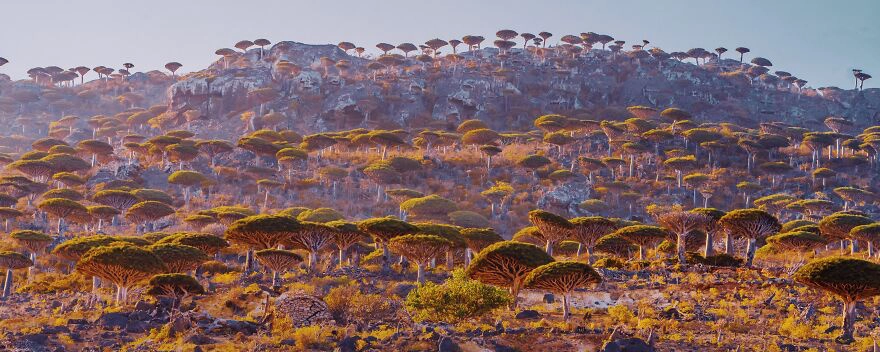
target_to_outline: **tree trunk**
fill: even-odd
[[[837,341],[843,343],[848,343],[853,341],[853,336],[854,326],[856,315],[856,301],[844,301],[843,317],[842,330],[841,336],[837,337]]]
[[[677,237],[677,255],[679,262],[682,266],[686,264],[686,257],[685,252],[686,248],[685,237],[686,239],[686,234],[679,234]]]
[[[338,255],[339,259],[338,260],[339,266],[340,268],[344,266],[345,260],[345,250],[341,249],[339,249]]]
[[[317,269],[318,259],[318,255],[317,251],[312,251],[310,252],[309,253],[309,264],[308,262],[309,273],[315,273],[316,269]]]
[[[850,239],[850,241],[851,255],[855,255],[859,250],[858,240],[854,239]]]
[[[731,234],[727,233],[726,235],[725,242],[725,254],[732,256],[734,248],[733,237]]]
[[[424,285],[425,283],[425,263],[421,262],[420,261],[417,265],[417,281],[420,285]]]
[[[382,246],[383,253],[382,266],[382,272],[387,274],[390,270],[390,255],[389,250],[387,246],[387,244],[383,243]]]
[[[279,282],[280,277],[278,272],[273,270],[272,283],[273,290],[275,288],[279,288],[280,286],[280,280]]]
[[[644,246],[639,246],[638,252],[639,254],[639,260],[641,261],[645,260],[645,251],[646,253]]]
[[[714,250],[713,246],[714,240],[713,235],[711,231],[706,231],[706,242],[704,254],[704,257],[708,258],[708,257],[713,255],[714,254]]]
[[[562,294],[563,304],[563,320],[567,321],[570,315],[569,302],[568,294]]]
[[[756,239],[752,238],[749,238],[748,241],[746,255],[747,261],[745,266],[749,268],[752,267],[753,260],[755,255],[756,247]]]
[[[3,287],[2,298],[5,299],[10,295],[13,283],[13,273],[12,269],[7,269]]]
[[[455,250],[451,249],[446,252],[446,264],[447,270],[451,271],[454,270],[454,251]]]

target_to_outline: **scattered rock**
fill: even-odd
[[[653,352],[656,350],[643,340],[636,338],[625,338],[607,342],[606,342],[602,348],[601,352]]]
[[[186,342],[191,343],[197,345],[202,345],[213,344],[217,341],[205,335],[199,334],[195,334],[191,336],[190,336],[185,339]]]
[[[357,352],[357,341],[361,339],[356,336],[348,337],[344,338],[337,344],[338,352]]]
[[[542,301],[547,304],[551,304],[555,302],[555,296],[551,293],[548,293],[544,294]]]
[[[401,298],[405,298],[416,286],[411,284],[398,284],[393,288],[392,292],[397,296]]]
[[[540,313],[534,310],[524,310],[516,314],[515,319],[522,320],[534,319],[538,319],[542,316],[541,315]]]
[[[442,337],[438,343],[438,352],[457,352],[461,351],[460,347],[449,337]]]
[[[107,330],[120,330],[125,328],[128,324],[129,319],[127,313],[113,312],[115,313],[105,313],[99,317],[96,322],[102,329]]]

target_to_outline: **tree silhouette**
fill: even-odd
[[[707,220],[705,224],[706,244],[703,255],[706,259],[714,254],[714,248],[715,236],[723,230],[719,222],[720,218],[724,216],[726,213],[720,210],[713,208],[696,208],[691,210],[692,213],[701,214],[707,217]],[[728,235],[727,247],[732,249],[732,239]]]
[[[410,234],[392,238],[388,244],[389,248],[394,252],[399,254],[405,257],[417,265],[417,282],[423,286],[425,282],[425,268],[428,262],[444,253],[452,243],[449,241],[439,236],[426,234]]]
[[[682,211],[681,210],[662,213],[657,218],[658,223],[663,227],[669,230],[676,235],[677,241],[676,245],[679,262],[683,265],[687,262],[685,254],[686,246],[685,240],[687,235],[693,231],[698,230],[705,230],[707,224],[710,220],[708,216],[699,213]]]
[[[367,238],[366,234],[358,228],[356,224],[342,220],[336,220],[325,223],[326,225],[334,229],[331,240],[338,250],[338,261],[340,267],[344,266],[346,261],[346,255],[352,246]],[[348,260],[349,265],[352,266],[357,267],[360,258],[356,256],[355,258]],[[358,251],[354,251],[354,254],[357,255]]]
[[[264,57],[264,50],[265,46],[272,44],[270,43],[272,42],[267,39],[261,38],[253,41],[253,44],[259,46],[260,48],[260,55],[259,57],[261,61]]]
[[[851,229],[848,237],[854,240],[863,241],[867,243],[868,251],[868,256],[869,258],[873,257],[875,253],[875,249],[880,242],[880,223],[876,222],[874,223],[857,226]]]
[[[152,200],[148,200],[137,203],[130,207],[126,212],[125,218],[134,223],[149,223],[170,215],[175,213],[175,209],[163,202]]]
[[[526,288],[548,290],[562,296],[563,300],[563,320],[567,320],[570,316],[569,301],[569,297],[570,293],[577,289],[584,288],[602,281],[601,276],[589,265],[584,263],[569,261],[562,262],[552,262],[538,267],[531,271],[524,281],[523,284]]]
[[[843,310],[842,333],[835,339],[840,343],[848,344],[854,341],[853,335],[856,316],[856,304],[860,301],[880,294],[880,265],[868,261],[844,257],[829,257],[812,261],[798,269],[793,276],[794,280],[801,283],[833,294],[842,300],[844,304]]]
[[[204,253],[210,256],[214,256],[221,250],[228,247],[229,243],[224,239],[214,235],[205,233],[177,233],[165,237],[156,242],[156,244],[175,244],[195,247]]]
[[[465,266],[469,265],[474,254],[480,252],[485,248],[492,244],[505,240],[491,228],[464,228],[459,231],[459,235],[466,245],[467,249],[465,260]]]
[[[510,291],[513,301],[509,309],[515,309],[518,296],[527,275],[536,268],[547,263],[553,262],[553,258],[538,247],[531,244],[513,241],[503,241],[491,245],[480,252],[467,268],[466,273],[469,277],[484,283],[506,288]]]
[[[278,249],[265,249],[254,252],[254,255],[260,263],[272,270],[272,287],[277,289],[281,287],[281,283],[279,273],[287,271],[299,265],[304,260],[301,256],[291,251]]]
[[[750,52],[750,49],[743,47],[738,47],[734,50],[737,51],[739,54],[740,52],[740,63],[743,63],[743,59],[744,55],[745,54]]]
[[[180,69],[183,65],[181,63],[177,62],[169,62],[164,65],[164,66],[168,71],[172,73],[172,77],[176,77],[176,71]]]
[[[118,243],[112,245],[97,247],[85,253],[76,264],[76,270],[88,276],[95,276],[113,283],[117,286],[116,305],[126,305],[128,294],[128,289],[134,285],[149,278],[154,274],[160,273],[167,270],[161,259],[148,250],[129,244]]]

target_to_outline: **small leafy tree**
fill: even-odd
[[[229,246],[229,243],[224,239],[212,234],[204,233],[177,233],[162,238],[154,243],[159,244],[177,244],[195,247],[204,253],[209,256],[214,256],[221,250]]]
[[[175,172],[168,176],[168,182],[182,187],[184,191],[184,201],[188,206],[190,197],[190,189],[194,186],[200,185],[207,180],[207,177],[201,173],[196,171],[181,170]]]
[[[301,222],[298,228],[292,231],[286,243],[290,244],[295,248],[302,249],[309,252],[308,265],[310,273],[314,273],[317,268],[319,252],[333,240],[335,229],[324,224],[308,222]]]
[[[353,245],[367,238],[366,234],[358,228],[356,224],[340,220],[328,222],[325,224],[334,229],[331,240],[338,250],[338,257],[339,267],[343,266],[346,261],[346,254]],[[357,266],[359,258],[355,258],[349,261],[349,265]],[[359,252],[355,251],[355,255]]]
[[[456,270],[450,278],[440,285],[429,283],[416,287],[407,295],[405,306],[415,320],[420,321],[428,320],[455,323],[479,318],[486,315],[499,308],[512,303],[511,295],[503,290],[468,278],[464,270]]]
[[[836,213],[825,217],[818,223],[821,233],[831,239],[843,241],[849,239],[851,243],[851,254],[855,254],[858,250],[858,244],[857,239],[850,237],[850,231],[857,226],[866,225],[874,223],[870,218],[864,216],[845,213]]]
[[[52,242],[53,238],[46,234],[40,232],[29,230],[19,230],[11,233],[10,237],[16,241],[21,246],[28,250],[30,259],[35,264],[29,268],[29,277],[33,277],[32,268],[37,264],[37,253],[44,251],[47,246]]]
[[[465,265],[469,265],[472,257],[474,253],[478,253],[491,244],[503,241],[504,239],[491,228],[467,228],[460,230],[459,234],[466,244],[467,250],[465,259],[466,261]]]
[[[868,261],[845,257],[827,257],[810,262],[798,269],[793,276],[794,280],[808,286],[828,292],[840,298],[844,304],[843,311],[842,334],[835,339],[841,343],[847,344],[854,341],[853,335],[856,316],[856,306],[859,301],[875,296],[880,295],[880,265]]]
[[[601,282],[601,277],[590,265],[583,263],[571,261],[566,261],[562,262],[553,262],[537,267],[525,278],[524,285],[527,288],[547,290],[563,296],[563,319],[566,320],[570,317],[569,301],[568,297],[570,293],[576,289],[583,288]]]
[[[686,249],[685,237],[694,230],[704,230],[709,221],[709,217],[703,214],[694,212],[688,212],[679,210],[660,214],[657,218],[658,223],[675,234],[677,239],[676,245],[679,262],[683,265],[686,263],[685,253]]]
[[[65,219],[76,217],[80,215],[87,215],[88,211],[86,207],[75,201],[63,198],[50,198],[43,201],[37,205],[39,209],[54,216],[58,219],[56,230],[60,235],[62,232],[62,224]]]
[[[871,224],[856,226],[850,230],[849,237],[856,240],[864,241],[867,243],[868,251],[868,258],[873,257],[877,243],[880,243],[880,223],[876,222]]]
[[[553,261],[552,257],[538,247],[530,244],[513,241],[506,241],[493,244],[481,251],[466,270],[467,276],[483,283],[503,287],[508,289],[512,298],[509,309],[515,309],[519,292],[522,288],[525,277],[535,268]]]

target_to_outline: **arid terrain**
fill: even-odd
[[[605,34],[521,33],[507,29],[486,37],[478,35],[422,43],[317,45],[262,39],[243,40],[216,51],[217,61],[203,69],[169,62],[163,70],[140,69],[137,62],[95,67],[33,67],[21,81],[0,73],[0,267],[6,272],[0,304],[0,347],[18,351],[880,351],[880,254],[878,151],[880,147],[880,89],[863,87],[870,74],[854,69],[850,87],[815,87],[747,48],[661,48],[646,40],[630,43]]]

